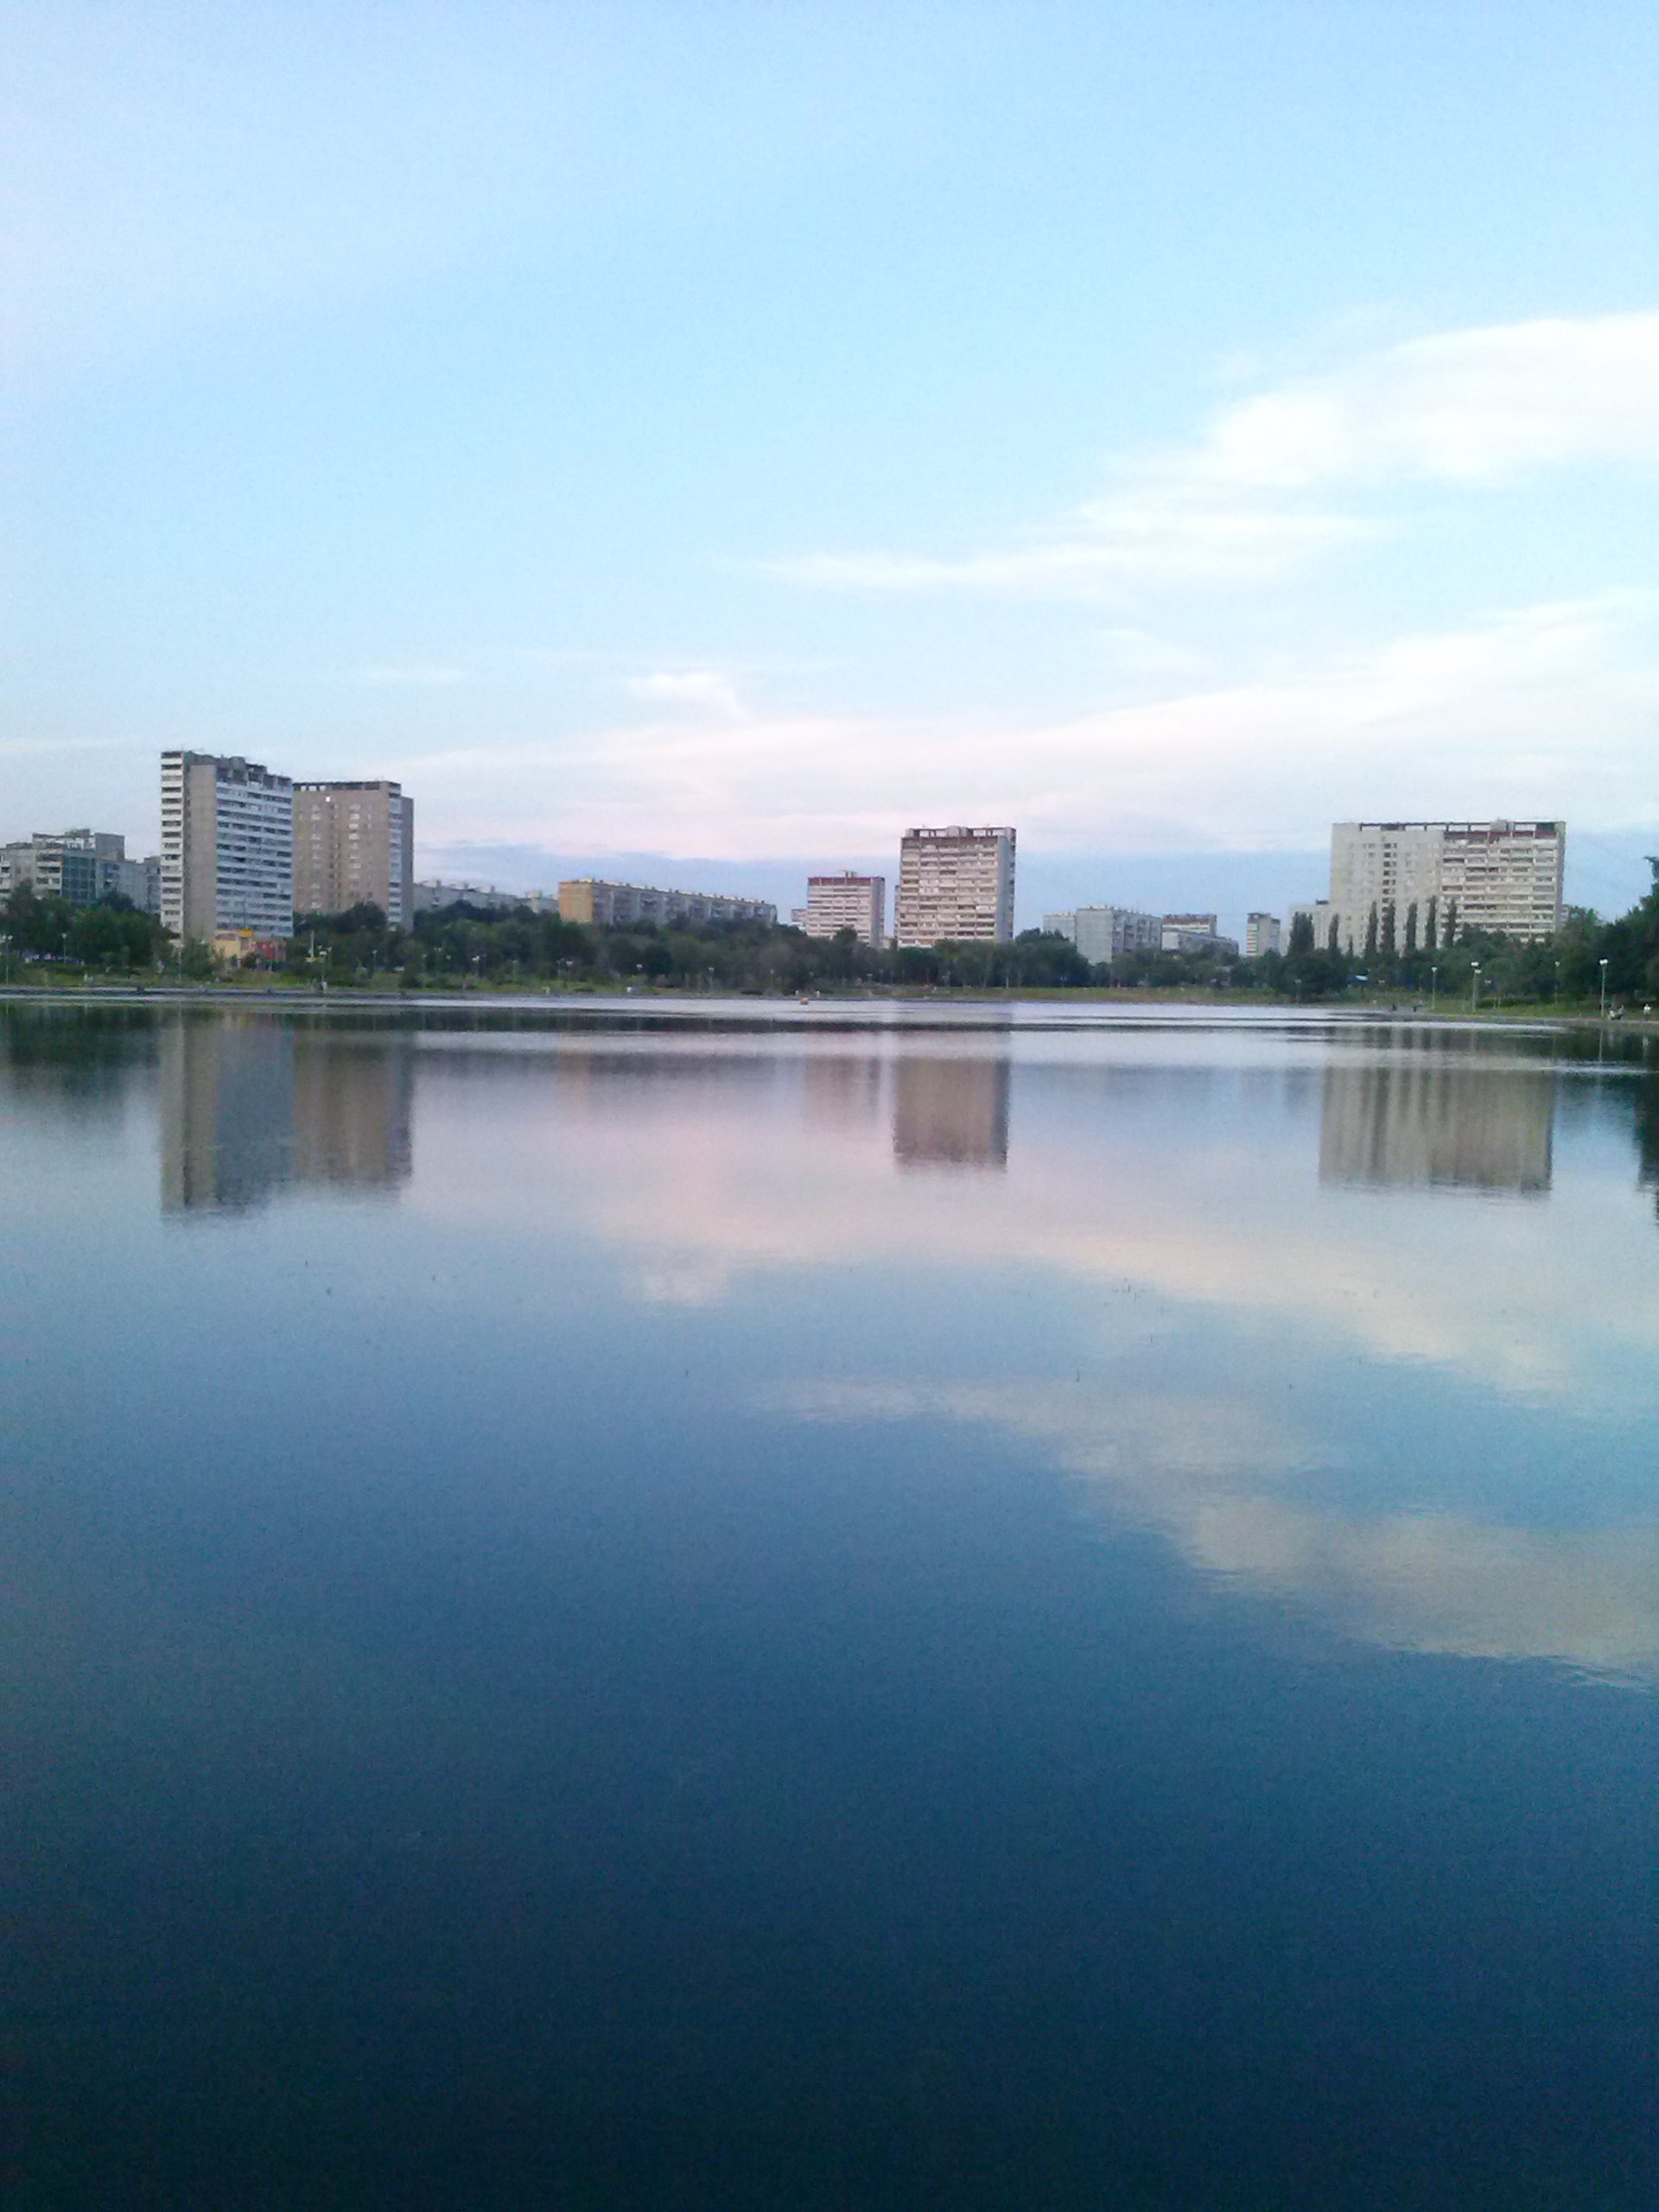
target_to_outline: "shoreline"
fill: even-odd
[[[505,1010],[594,1006],[596,1011],[652,1006],[690,1011],[700,1005],[832,1009],[840,1007],[889,1005],[918,1008],[982,1006],[1099,1007],[1147,1011],[1164,1007],[1269,1014],[1344,1015],[1353,1020],[1469,1027],[1546,1027],[1577,1032],[1659,1033],[1659,1016],[1556,1007],[1548,1001],[1480,1009],[1340,997],[1307,1001],[1195,988],[1175,992],[1106,986],[867,991],[836,993],[705,993],[661,988],[603,991],[588,987],[480,985],[391,990],[347,985],[324,991],[302,984],[110,982],[0,984],[0,1004],[173,1006],[401,1009],[501,1007]]]

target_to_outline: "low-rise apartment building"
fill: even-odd
[[[38,833],[0,848],[0,897],[28,886],[41,897],[58,897],[74,906],[87,906],[119,895],[143,912],[160,912],[160,858],[127,859],[124,835],[76,829],[57,833]]]
[[[559,887],[559,913],[567,921],[606,926],[648,922],[661,925],[687,923],[746,923],[774,925],[777,918],[775,905],[763,900],[610,882],[593,878],[563,880]]]
[[[1097,965],[1109,965],[1113,960],[1136,950],[1159,950],[1161,942],[1162,918],[1124,906],[1100,905],[1082,906],[1044,916],[1043,930],[1065,937],[1086,959]]]

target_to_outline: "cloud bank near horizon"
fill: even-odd
[[[1032,850],[1245,851],[1321,846],[1332,820],[1363,817],[1575,816],[1611,830],[1649,823],[1656,811],[1648,743],[1659,715],[1659,596],[1616,589],[1592,599],[1527,607],[1456,631],[1415,635],[1244,681],[1140,698],[1064,717],[826,713],[750,699],[736,679],[713,670],[646,677],[630,686],[636,710],[584,732],[440,747],[391,764],[423,800],[423,836],[433,842],[529,841],[563,849],[722,852],[741,861],[790,854],[888,849],[913,822],[1011,820]]]

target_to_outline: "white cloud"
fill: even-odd
[[[745,711],[736,684],[730,677],[715,670],[702,669],[652,673],[630,679],[627,688],[632,696],[648,704],[711,709],[731,716],[741,716]]]
[[[402,665],[376,665],[354,671],[353,681],[372,686],[448,686],[465,681],[465,671],[460,668],[440,664],[415,664]]]
[[[1358,811],[1412,815],[1565,814],[1611,828],[1652,819],[1651,732],[1659,720],[1659,607],[1637,594],[1518,608],[1460,629],[1418,634],[1247,683],[1182,690],[1047,722],[1001,715],[901,717],[747,709],[731,679],[704,672],[652,679],[644,702],[666,710],[566,738],[486,744],[410,760],[401,772],[420,791],[425,835],[433,841],[528,839],[564,850],[644,849],[754,859],[791,854],[881,851],[912,822],[945,818],[1013,820],[1031,849],[1261,849],[1323,844],[1331,822]]]
[[[1298,378],[1228,404],[1191,443],[1118,458],[1102,495],[1008,546],[950,558],[885,551],[813,555],[775,563],[778,572],[805,584],[897,593],[958,589],[1017,596],[1114,598],[1128,589],[1275,582],[1318,558],[1392,525],[1364,507],[1378,495],[1424,486],[1490,487],[1569,466],[1659,466],[1659,312],[1557,319],[1434,334],[1371,352],[1323,376]]]
[[[1322,378],[1304,379],[1237,404],[1220,415],[1192,454],[1174,458],[1174,472],[1224,486],[1293,489],[1389,480],[1492,485],[1547,468],[1603,463],[1659,465],[1659,311],[1578,319],[1559,318],[1439,334],[1396,344]]]

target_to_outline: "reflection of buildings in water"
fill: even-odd
[[[399,1037],[342,1039],[302,1033],[295,1039],[294,1090],[294,1180],[303,1183],[325,1182],[359,1187],[396,1188],[411,1174],[413,1054],[410,1039]]]
[[[912,1051],[900,1053],[894,1068],[893,1151],[901,1167],[938,1165],[1006,1167],[1008,1146],[1010,1064],[1007,1057],[933,1057]]]
[[[1656,1189],[1656,1212],[1659,1214],[1659,1071],[1650,1071],[1644,1077],[1638,1094],[1636,1117],[1636,1129],[1639,1163],[1639,1181]]]
[[[413,1059],[408,1038],[343,1038],[302,1031],[266,1017],[187,1015],[168,1025],[162,1037],[162,1202],[164,1211],[243,1209],[261,1204],[286,1185],[323,1183],[360,1188],[394,1189],[410,1175]]]
[[[1462,1058],[1394,1058],[1373,1066],[1331,1066],[1325,1076],[1320,1154],[1321,1180],[1378,1185],[1451,1185],[1538,1193],[1550,1188],[1556,1081],[1549,1071],[1472,1065]]]
[[[804,1058],[804,1116],[808,1124],[833,1129],[867,1127],[880,1113],[883,1063],[873,1054],[809,1054]]]

